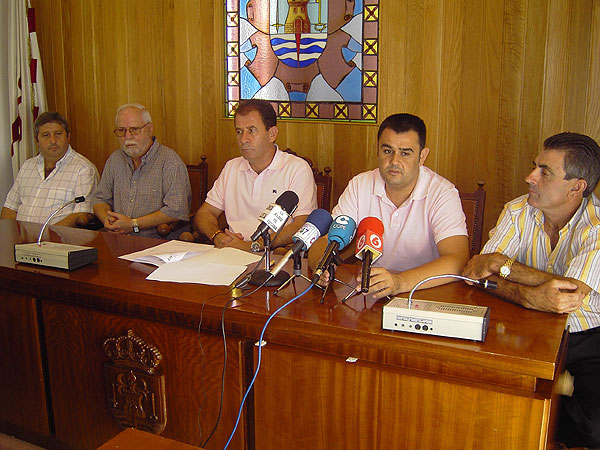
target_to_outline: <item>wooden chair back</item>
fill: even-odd
[[[473,192],[459,192],[463,210],[466,218],[466,222],[469,239],[469,248],[471,256],[479,253],[481,249],[486,192],[483,188],[485,183],[482,181],[477,181],[478,189]]]
[[[201,162],[197,165],[187,165],[188,174],[192,192],[192,200],[190,214],[193,216],[205,200],[208,190],[208,169],[205,155],[201,155]]]
[[[331,200],[332,184],[331,167],[325,167],[323,171],[318,170],[318,168],[314,167],[312,160],[305,156],[299,155],[294,151],[287,147],[284,151],[305,160],[311,168],[317,189],[317,203],[318,207],[331,212]]]

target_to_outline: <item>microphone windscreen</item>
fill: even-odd
[[[351,241],[356,230],[356,222],[350,216],[344,215],[336,216],[329,229],[328,236],[328,242],[337,242],[339,245],[338,249],[340,250],[346,247]]]
[[[316,209],[310,213],[305,221],[311,223],[316,226],[319,231],[321,236],[325,235],[327,233],[331,223],[332,223],[332,217],[330,213],[324,209]]]
[[[382,222],[379,218],[374,217],[366,217],[361,220],[358,226],[357,232],[358,236],[362,236],[367,230],[370,230],[381,237],[384,232],[384,226]]]
[[[275,203],[279,205],[282,209],[286,211],[290,215],[294,208],[298,205],[299,199],[296,193],[292,191],[285,191],[278,197]]]

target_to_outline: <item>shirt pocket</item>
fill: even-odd
[[[74,195],[72,190],[62,187],[50,187],[40,192],[45,197],[42,199],[40,199],[40,203],[42,203],[44,208],[49,208],[54,211],[66,203],[74,199]]]

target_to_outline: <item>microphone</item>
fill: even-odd
[[[292,191],[286,191],[280,195],[274,203],[270,203],[262,214],[258,218],[262,222],[251,236],[251,240],[255,241],[266,232],[269,228],[275,232],[279,231],[279,230],[296,208],[299,201],[297,194]]]
[[[311,247],[314,242],[321,236],[327,233],[327,231],[332,221],[332,217],[330,213],[323,209],[316,209],[310,213],[306,220],[305,224],[292,236],[293,244],[291,248],[270,272],[272,277],[276,276],[287,262],[301,251],[304,251]]]
[[[425,282],[437,279],[446,278],[454,278],[459,279],[470,282],[477,285],[490,290],[497,289],[498,285],[497,282],[485,279],[474,279],[460,275],[450,274],[443,274],[441,275],[431,276],[424,279],[417,283],[410,292],[408,298],[408,309],[410,309],[412,305],[412,297],[415,291]]]
[[[333,259],[336,255],[338,250],[341,250],[347,246],[353,238],[356,230],[356,222],[350,216],[344,215],[340,215],[335,218],[330,227],[328,233],[328,246],[322,258],[315,271],[312,279],[312,283],[316,283],[331,263]]]
[[[63,209],[71,204],[77,203],[81,203],[85,201],[85,197],[83,196],[79,196],[61,206],[51,214],[43,225],[38,237],[37,241],[37,245],[40,246],[41,242],[42,236],[48,224],[53,217]]]
[[[97,261],[98,253],[96,248],[64,243],[48,242],[41,242],[42,236],[47,226],[52,218],[65,207],[71,204],[85,202],[85,196],[79,196],[61,206],[53,212],[43,225],[36,242],[31,243],[15,244],[14,247],[15,261],[19,263],[25,263],[69,270],[73,270],[90,263]]]
[[[380,219],[373,217],[365,217],[358,225],[356,249],[356,257],[363,260],[362,266],[361,289],[362,293],[368,293],[370,282],[370,275],[371,265],[382,255],[383,249],[382,237],[384,230],[384,226]]]

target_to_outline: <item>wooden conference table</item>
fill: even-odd
[[[268,325],[259,373],[230,449],[551,449],[558,402],[552,388],[562,363],[566,345],[565,316],[529,311],[496,298],[458,281],[444,286],[419,292],[415,297],[491,307],[491,325],[485,343],[381,330],[382,301],[356,295],[343,305],[341,301],[350,288],[338,283],[320,305],[320,291],[313,289],[283,311]],[[220,330],[222,308],[231,297],[228,287],[158,282],[144,279],[155,267],[121,260],[117,256],[157,245],[158,240],[52,226],[47,240],[97,247],[98,262],[70,272],[14,262],[13,244],[35,241],[41,225],[4,220],[0,224],[0,430],[37,443],[49,442],[56,448],[81,450],[97,448],[128,426],[153,430],[168,438],[200,447],[210,433],[218,416],[224,345]],[[227,361],[223,409],[220,423],[206,449],[222,449],[233,427],[242,396],[251,379],[257,359],[256,341],[268,315],[309,285],[301,279],[274,297],[272,288],[264,288],[232,304],[226,309]],[[349,282],[360,267],[344,265],[337,270],[338,277]]]

